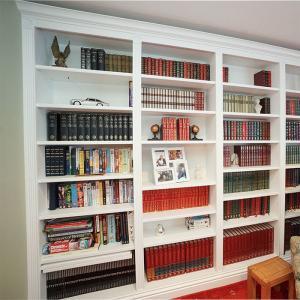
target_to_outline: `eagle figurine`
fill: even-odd
[[[70,53],[70,40],[67,46],[65,47],[64,52],[60,52],[59,46],[56,35],[53,40],[51,48],[52,50],[53,55],[56,60],[55,61],[55,65],[59,67],[67,67],[66,63],[65,65],[66,60]]]

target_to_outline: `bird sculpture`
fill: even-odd
[[[67,67],[66,63],[66,60],[70,53],[70,40],[67,46],[65,47],[64,52],[60,52],[59,46],[56,35],[53,40],[51,48],[52,50],[53,55],[56,60],[55,61],[55,65],[59,67]]]

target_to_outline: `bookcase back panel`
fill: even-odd
[[[300,90],[300,66],[286,65],[286,89],[296,90]]]
[[[36,31],[36,64],[45,65],[49,66],[54,64],[54,59],[52,54],[51,47],[54,37],[57,36],[59,46],[62,53],[70,40],[70,47],[71,51],[66,63],[68,67],[77,68],[81,68],[81,47],[103,49],[108,53],[113,54],[128,55],[132,55],[132,42],[127,40],[122,40],[103,37],[98,36],[84,35],[72,33],[63,32],[59,32],[48,30],[40,29]]]

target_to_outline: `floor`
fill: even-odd
[[[247,299],[247,281],[241,281],[239,282],[225,286],[197,293],[183,296],[177,299]],[[281,285],[272,288],[272,299],[287,299],[288,295],[288,285],[285,283]],[[259,299],[260,293],[260,288],[258,285],[257,290],[257,295]]]

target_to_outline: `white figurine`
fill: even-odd
[[[157,236],[161,236],[165,234],[165,230],[162,224],[159,224],[156,226],[155,233]]]
[[[234,152],[231,156],[230,160],[231,164],[231,166],[238,166],[239,164],[239,158],[237,154],[235,153]]]
[[[260,98],[256,97],[255,98],[255,112],[258,114],[260,114],[262,107],[262,105],[260,105]]]

